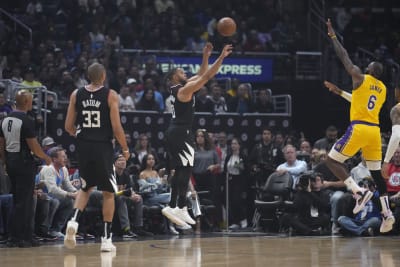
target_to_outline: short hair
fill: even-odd
[[[175,67],[170,70],[169,71],[166,75],[165,77],[165,81],[168,82],[172,80],[172,78],[176,73],[178,69],[178,67]]]
[[[56,158],[58,157],[58,153],[61,151],[63,151],[65,150],[61,147],[54,147],[50,149],[49,148],[48,153],[51,158]]]
[[[337,132],[338,131],[336,127],[333,125],[331,125],[327,127],[326,132]]]
[[[88,77],[91,82],[99,82],[102,80],[102,76],[105,71],[105,69],[103,65],[99,63],[96,62],[92,64],[88,67]]]

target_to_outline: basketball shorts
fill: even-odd
[[[335,144],[333,148],[335,150],[346,157],[350,157],[354,156],[360,149],[365,160],[370,161],[382,161],[382,149],[380,127],[377,125],[366,122],[360,121],[352,121],[345,133]]]
[[[98,190],[110,192],[116,192],[117,190],[116,179],[114,174],[113,161],[113,150],[112,143],[92,142],[77,139],[77,146],[78,166],[82,184],[82,190],[86,191],[90,188],[96,186]]]
[[[193,167],[194,155],[194,137],[192,131],[188,127],[184,126],[170,126],[167,130],[165,134],[165,143],[169,161],[169,168],[174,169],[179,166],[189,166]]]

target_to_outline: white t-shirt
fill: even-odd
[[[119,97],[119,107],[120,111],[131,111],[135,110],[135,105],[133,99],[132,100],[131,96],[127,96],[126,98],[122,98],[120,94]]]

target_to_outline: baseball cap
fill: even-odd
[[[123,158],[125,157],[120,153],[116,153],[114,156],[114,162],[118,160],[118,159],[122,157]]]
[[[54,145],[55,143],[53,138],[51,137],[45,137],[42,141],[42,145],[43,147],[46,146]]]
[[[129,85],[135,83],[137,83],[136,79],[132,78],[128,78],[126,84]]]

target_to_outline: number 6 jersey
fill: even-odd
[[[109,142],[113,139],[113,134],[110,116],[110,109],[108,103],[108,98],[110,91],[108,88],[102,87],[94,91],[89,91],[84,87],[78,89],[76,97],[76,108],[77,116],[76,120],[77,126],[77,138],[82,140],[98,142]]]

